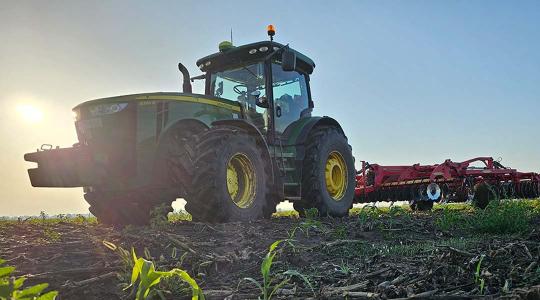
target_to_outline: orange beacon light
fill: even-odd
[[[267,31],[268,35],[272,38],[270,39],[273,39],[273,37],[275,34],[275,29],[274,25],[271,24],[267,26]]]

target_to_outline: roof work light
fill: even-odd
[[[274,25],[271,24],[267,26],[267,32],[271,39],[272,41],[273,39],[274,34],[275,36],[275,29]]]

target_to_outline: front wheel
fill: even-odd
[[[149,224],[151,219],[159,216],[151,214],[154,208],[158,206],[165,205],[165,209],[159,211],[162,218],[167,219],[167,213],[172,211],[171,203],[176,199],[175,195],[171,191],[164,189],[143,189],[135,191],[109,192],[89,192],[84,195],[85,200],[90,204],[89,210],[98,220],[101,224],[118,226],[131,225],[145,225]]]
[[[342,217],[348,215],[349,210],[352,206],[356,181],[355,174],[354,160],[351,149],[344,134],[335,127],[323,127],[314,130],[308,139],[306,146],[306,153],[303,163],[301,200],[293,206],[303,215],[304,209],[317,208],[321,216],[328,216]]]

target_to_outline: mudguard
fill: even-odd
[[[340,132],[344,134],[343,130],[339,123],[334,119],[327,116],[321,117],[311,117],[303,118],[291,124],[285,131],[283,135],[283,139],[287,145],[303,145],[309,136],[313,128],[320,126],[332,126],[337,128]]]

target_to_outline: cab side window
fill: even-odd
[[[275,124],[276,132],[283,133],[290,124],[299,119],[302,115],[309,107],[307,88],[305,75],[295,71],[283,71],[279,64],[273,64],[272,69]]]

